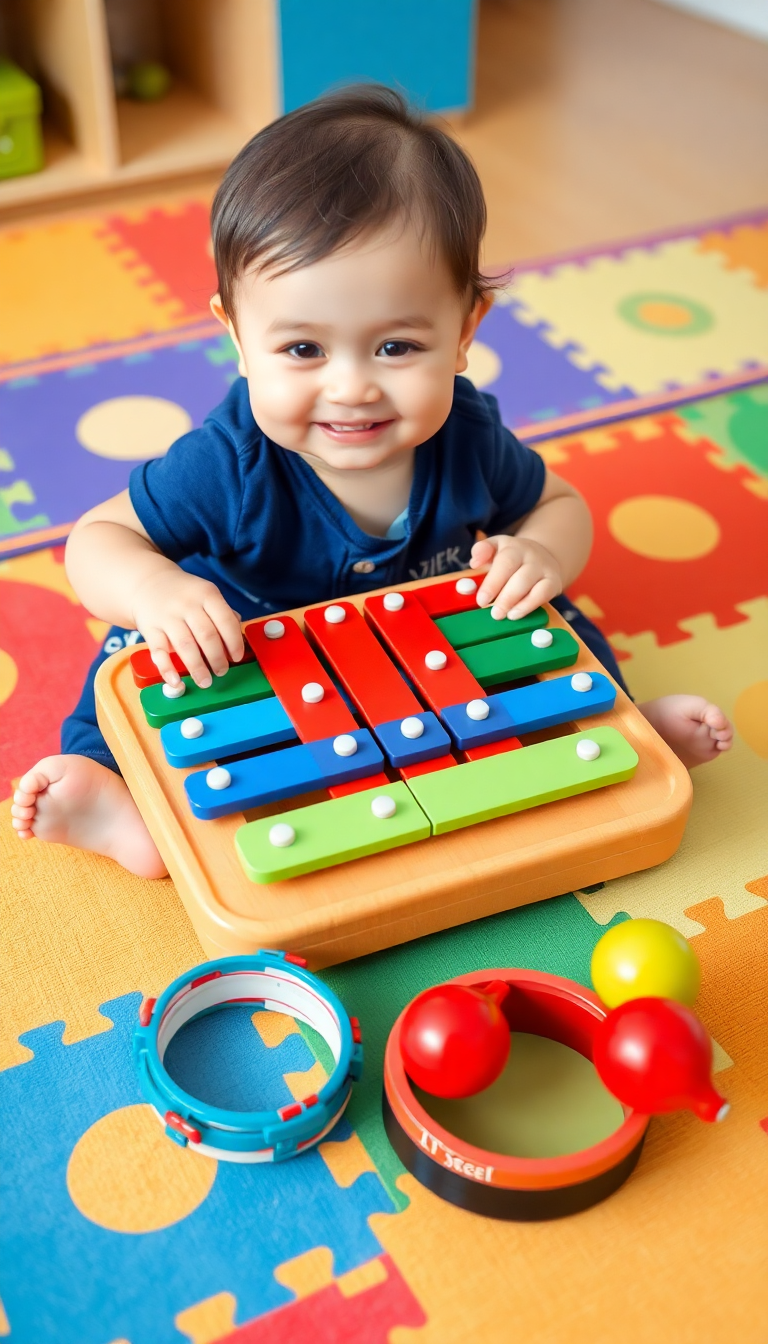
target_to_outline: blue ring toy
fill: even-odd
[[[171,1139],[182,1146],[222,1160],[247,1163],[285,1160],[314,1146],[333,1128],[349,1101],[353,1082],[361,1076],[363,1056],[358,1019],[349,1018],[339,999],[308,970],[303,958],[277,951],[260,950],[255,955],[226,957],[195,968],[176,979],[158,999],[144,1000],[133,1036],[133,1055],[143,1096],[153,1107]],[[162,1063],[169,1042],[182,1026],[229,1003],[251,1003],[264,1009],[286,1013],[317,1030],[332,1051],[336,1066],[319,1093],[269,1112],[228,1111],[206,1104],[177,1087]]]

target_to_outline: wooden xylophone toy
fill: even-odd
[[[541,608],[519,621],[496,621],[475,603],[479,577],[466,574],[384,590],[244,624],[248,657],[204,690],[183,675],[182,692],[163,685],[145,647],[117,653],[100,668],[96,684],[98,720],[206,950],[212,955],[249,952],[269,944],[303,954],[313,966],[326,965],[520,904],[584,887],[663,861],[680,843],[691,800],[690,776],[553,608]]]

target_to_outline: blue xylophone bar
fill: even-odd
[[[360,729],[355,731],[267,754],[229,763],[226,767],[197,771],[189,775],[184,782],[191,809],[198,818],[208,820],[327,787],[377,774],[382,768],[383,756],[369,731]]]
[[[558,677],[450,706],[442,710],[440,715],[457,748],[461,750],[497,741],[512,735],[519,735],[609,711],[615,705],[616,687],[606,675],[596,672],[588,674],[582,672]]]
[[[287,714],[276,697],[268,698],[203,714],[196,717],[167,724],[160,729],[160,738],[168,764],[178,768],[191,767],[268,746],[296,740],[297,734]]]

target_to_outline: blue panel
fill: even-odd
[[[515,734],[535,731],[611,710],[615,704],[616,687],[606,675],[592,672],[592,689],[585,692],[575,691],[571,684],[572,673],[500,693],[486,698],[501,703],[511,716]]]
[[[192,740],[182,737],[180,720],[166,725],[160,731],[160,738],[168,763],[176,768],[190,767],[233,755],[296,739],[297,733],[277,697],[265,699],[196,716],[203,725],[203,735]]]
[[[466,711],[467,702],[449,706],[441,711],[441,716],[453,739],[457,748],[463,750],[473,747],[492,743],[515,735],[517,730],[507,709],[501,702],[501,695],[489,695],[482,697],[489,707],[489,716],[484,720],[476,721],[469,718]]]
[[[279,13],[283,82],[283,106],[286,113],[336,86],[361,81],[377,81],[400,89],[421,107],[435,111],[466,108],[472,103],[475,55],[476,0],[355,0],[280,0]]]
[[[419,718],[424,724],[424,732],[421,737],[414,739],[405,738],[401,731],[402,717],[376,726],[374,731],[392,766],[398,768],[445,755],[450,751],[450,739],[437,718],[433,713],[426,711],[409,717]]]
[[[350,757],[340,757],[333,750],[334,736],[307,744],[307,748],[315,759],[323,787],[379,773],[384,765],[384,759],[378,746],[370,732],[365,729],[359,729],[347,735],[354,737],[358,744],[356,753]]]
[[[499,740],[512,735],[536,731],[611,710],[615,703],[616,687],[606,675],[591,672],[592,688],[585,692],[575,691],[571,683],[573,673],[484,697],[490,711],[488,718],[478,722],[470,720],[466,713],[466,702],[451,706],[441,711],[441,716],[458,748],[463,750]]]
[[[232,780],[224,790],[211,789],[207,782],[208,770],[196,771],[185,780],[185,789],[194,815],[203,820],[209,820],[339,783],[350,781],[375,773],[381,769],[383,758],[370,733],[365,730],[358,730],[351,734],[358,742],[358,751],[351,757],[342,757],[333,752],[333,738],[310,744],[291,747],[266,755],[233,762],[226,766]]]

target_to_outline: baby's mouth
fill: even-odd
[[[360,445],[373,439],[385,430],[394,422],[388,419],[348,422],[315,422],[319,428],[329,437],[338,441],[342,438],[346,438],[350,442]]]

